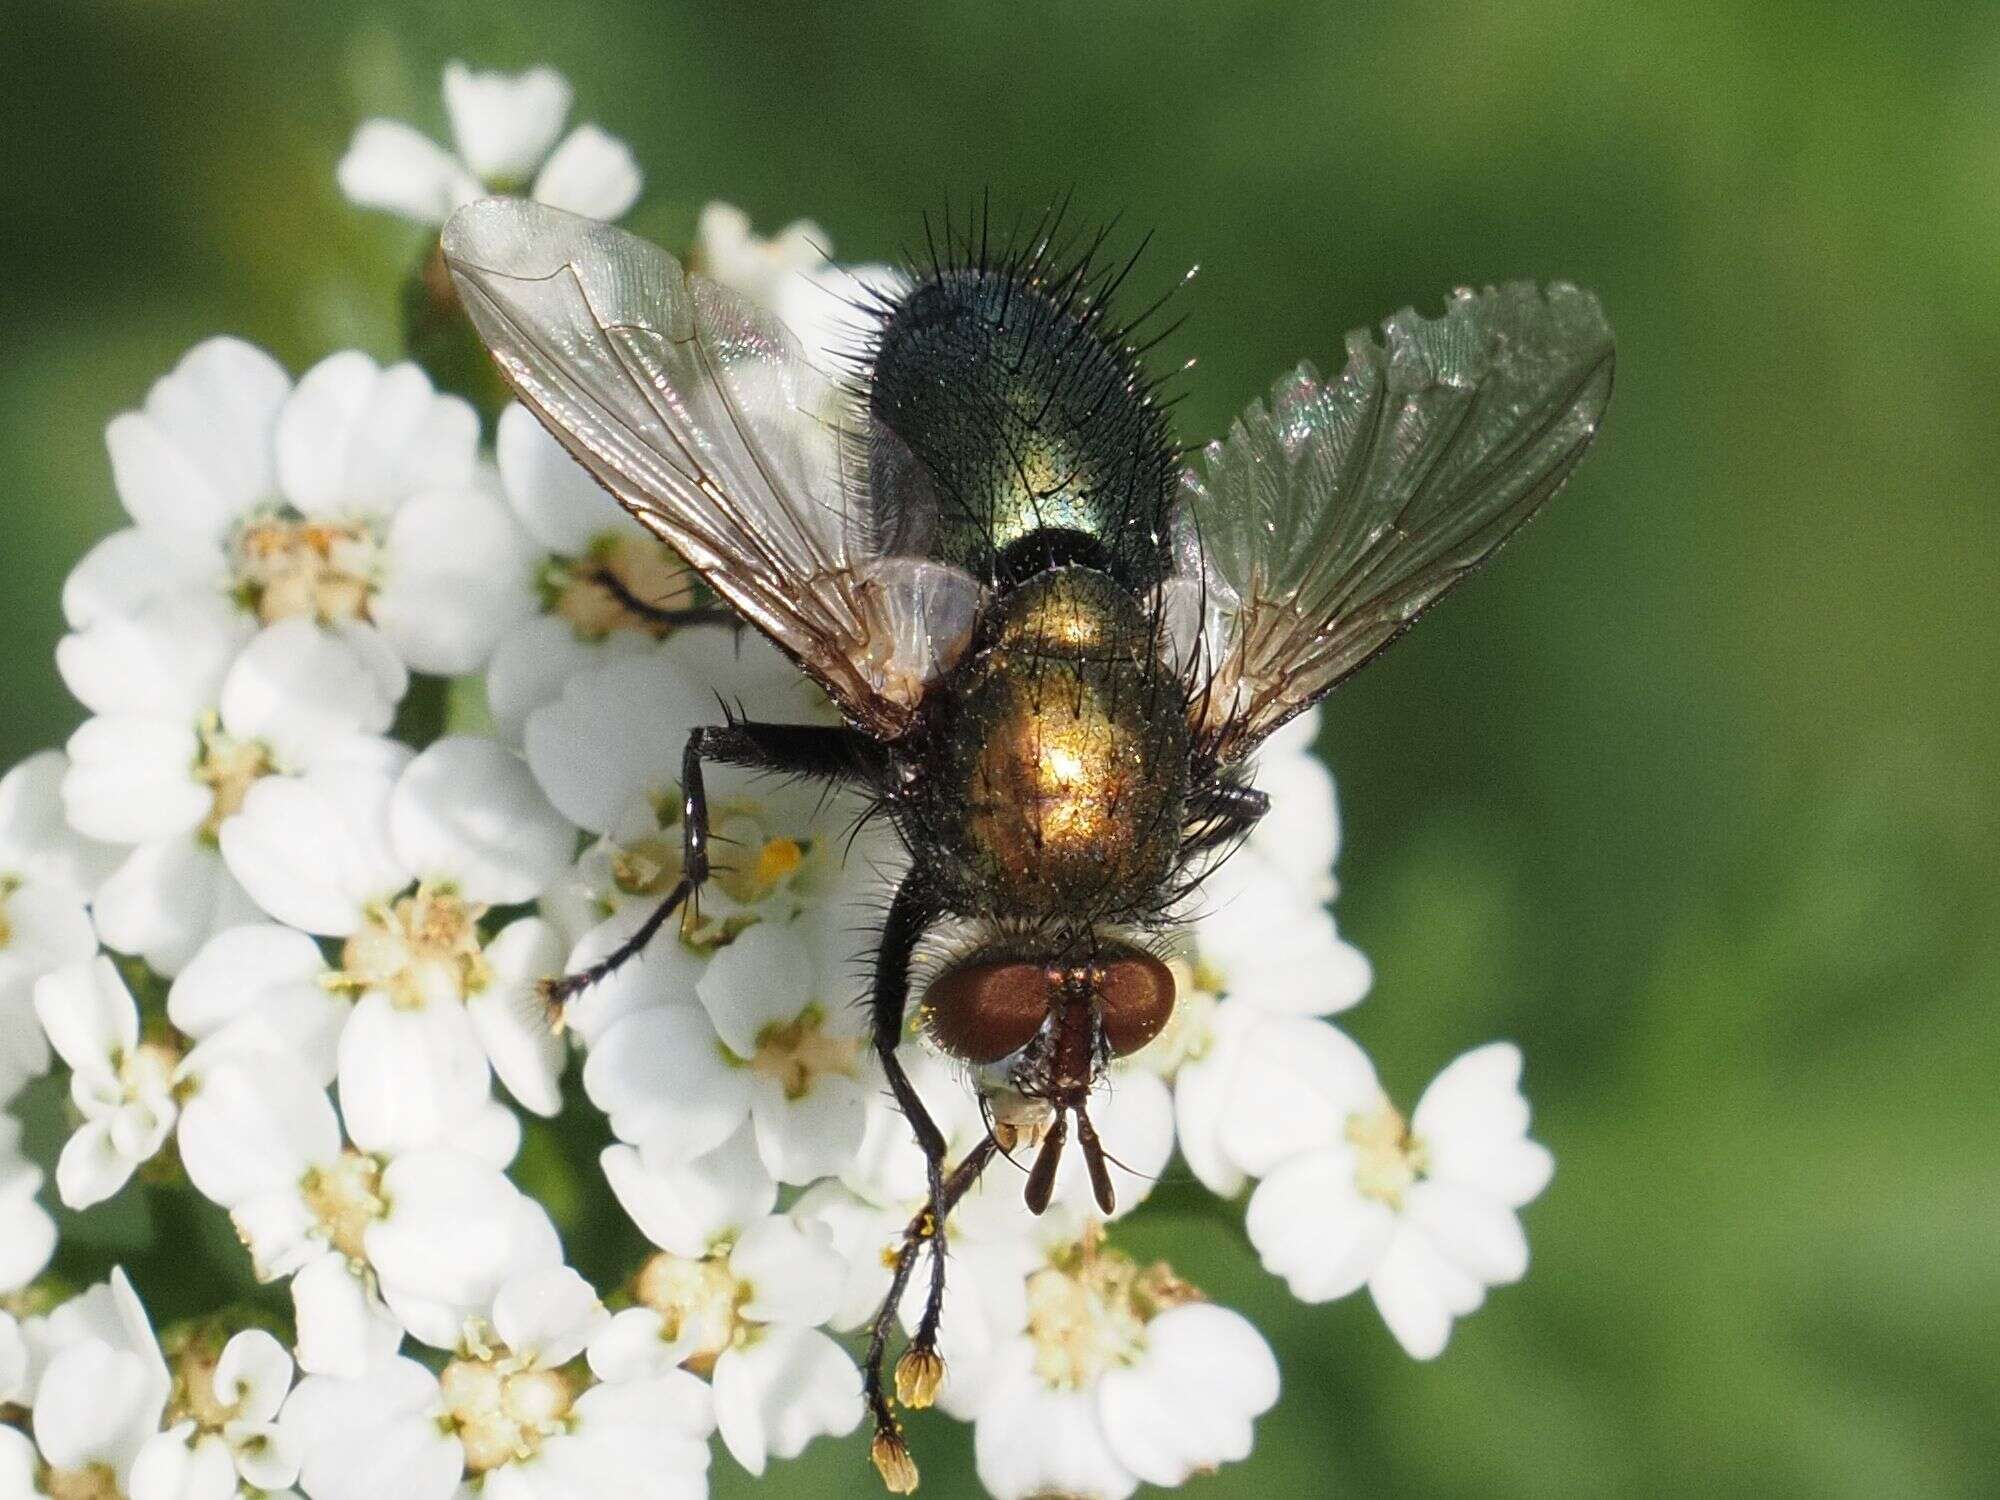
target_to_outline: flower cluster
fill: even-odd
[[[131,524],[96,545],[67,580],[58,668],[87,715],[70,740],[0,778],[0,1486],[0,1495],[448,1500],[476,1482],[513,1497],[701,1496],[715,1438],[750,1473],[863,1422],[859,1343],[891,1285],[892,1254],[927,1197],[925,1165],[868,1045],[855,935],[905,856],[844,798],[718,769],[706,785],[719,864],[698,908],[549,1023],[540,988],[629,939],[682,873],[680,747],[722,699],[761,719],[834,721],[825,697],[755,634],[668,618],[701,595],[683,562],[626,518],[524,410],[509,406],[492,426],[419,366],[336,352],[296,377],[250,343],[203,342],[107,429],[112,479]],[[1453,1061],[1405,1117],[1333,1016],[1364,998],[1373,975],[1333,923],[1336,800],[1307,715],[1265,747],[1258,776],[1278,808],[1191,901],[1169,1029],[1114,1068],[1094,1112],[1125,1216],[1179,1163],[1213,1193],[1247,1197],[1246,1232],[1265,1266],[1308,1303],[1367,1288],[1394,1337],[1419,1359],[1441,1352],[1453,1322],[1527,1267],[1518,1210],[1547,1184],[1552,1159],[1529,1138],[1516,1049],[1495,1043]],[[1014,1174],[995,1172],[956,1203],[938,1353],[898,1367],[900,1397],[971,1423],[980,1479],[1001,1500],[1053,1492],[1113,1499],[1245,1458],[1280,1380],[1264,1337],[1165,1265],[1134,1261],[1069,1159],[1046,1215],[1028,1215]],[[443,80],[452,150],[395,121],[364,123],[338,170],[349,198],[429,225],[490,188],[615,218],[641,189],[630,151],[592,124],[562,135],[571,89],[555,73],[478,74],[454,63]],[[156,1333],[123,1273],[62,1301],[42,1275],[57,1250],[43,1170],[78,1211],[130,1192],[188,1191],[234,1227],[253,1275],[285,1298]],[[600,1185],[653,1247],[616,1285],[593,1287],[571,1267],[551,1212],[510,1177],[528,1118],[557,1116],[570,1070],[609,1132]],[[823,234],[804,222],[767,241],[723,204],[703,214],[693,263],[780,314],[815,352],[851,335],[850,279],[891,285],[887,267],[833,267]],[[989,1129],[970,1083],[913,1033],[903,1061],[960,1161]],[[66,1082],[71,1131],[52,1165],[25,1159],[13,1103],[52,1070]],[[891,1433],[873,1454],[893,1488],[914,1486],[915,1465]],[[914,1330],[925,1288],[913,1284],[898,1311]]]

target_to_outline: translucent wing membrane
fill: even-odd
[[[634,516],[685,557],[717,591],[818,679],[857,724],[886,739],[905,729],[926,685],[964,649],[982,597],[982,587],[964,572],[919,559],[874,554],[865,488],[850,480],[865,452],[865,418],[841,386],[810,365],[782,324],[732,291],[690,274],[658,247],[606,225],[523,200],[491,199],[461,209],[444,230],[443,249],[464,305],[519,397]]]
[[[1369,661],[1443,594],[1485,561],[1565,480],[1594,436],[1612,386],[1613,340],[1594,296],[1570,286],[1519,283],[1480,292],[1458,291],[1443,318],[1424,319],[1407,310],[1384,323],[1382,344],[1362,330],[1349,335],[1347,365],[1331,382],[1304,365],[1246,411],[1184,476],[1177,524],[1178,574],[1166,587],[1165,614],[1194,683],[1196,733],[1219,761],[1232,761]]]

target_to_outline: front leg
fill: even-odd
[[[927,1172],[926,1203],[909,1224],[899,1248],[889,1291],[872,1325],[864,1381],[865,1396],[875,1421],[874,1460],[891,1488],[904,1493],[915,1485],[915,1471],[885,1389],[883,1373],[890,1330],[919,1249],[927,1243],[933,1255],[931,1285],[919,1330],[897,1365],[898,1394],[909,1406],[927,1406],[943,1370],[934,1348],[944,1288],[945,1220],[953,1203],[971,1184],[992,1154],[991,1144],[974,1151],[947,1182],[944,1171],[947,1143],[912,1084],[897,1052],[903,1036],[912,955],[925,930],[941,915],[940,907],[914,871],[900,884],[886,915],[877,956],[873,992],[873,1044],[890,1089],[924,1154]]]
[[[560,1007],[640,954],[672,915],[698,901],[698,891],[709,875],[709,817],[702,769],[704,761],[822,779],[837,784],[880,781],[886,770],[886,757],[875,741],[847,727],[766,723],[743,720],[691,730],[682,757],[683,829],[683,872],[678,881],[637,930],[602,959],[584,969],[543,984],[544,997],[560,1016]]]

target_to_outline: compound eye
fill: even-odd
[[[1025,1046],[1036,1034],[1049,1012],[1053,991],[1047,966],[1032,961],[970,961],[946,972],[930,985],[925,998],[926,1025],[932,1038],[948,1052],[966,1062],[980,1065],[994,1063]]]
[[[1151,954],[1132,952],[1104,962],[1098,994],[1103,1032],[1113,1054],[1122,1057],[1138,1050],[1157,1037],[1169,1022],[1175,1002],[1175,985],[1170,969]]]

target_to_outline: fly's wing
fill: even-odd
[[[865,416],[840,386],[812,367],[782,324],[747,300],[684,269],[658,247],[612,227],[522,199],[488,199],[459,210],[444,230],[443,252],[466,310],[518,396],[626,509],[700,571],[710,585],[821,682],[853,722],[880,738],[892,738],[906,727],[928,683],[964,650],[984,591],[968,574],[923,559],[881,556],[872,549],[865,486],[854,483],[858,455],[865,456]]]
[[[1596,432],[1612,387],[1613,339],[1595,297],[1572,286],[1522,284],[1455,294],[1443,318],[1425,319],[1407,310],[1386,321],[1379,345],[1365,330],[1349,334],[1347,366],[1332,382],[1303,365],[1245,412],[1184,476],[1176,522],[1177,572],[1164,589],[1163,616],[1193,686],[1190,702],[1197,740],[1220,762],[1233,761],[1371,660],[1435,601],[1492,555],[1564,482]]]

